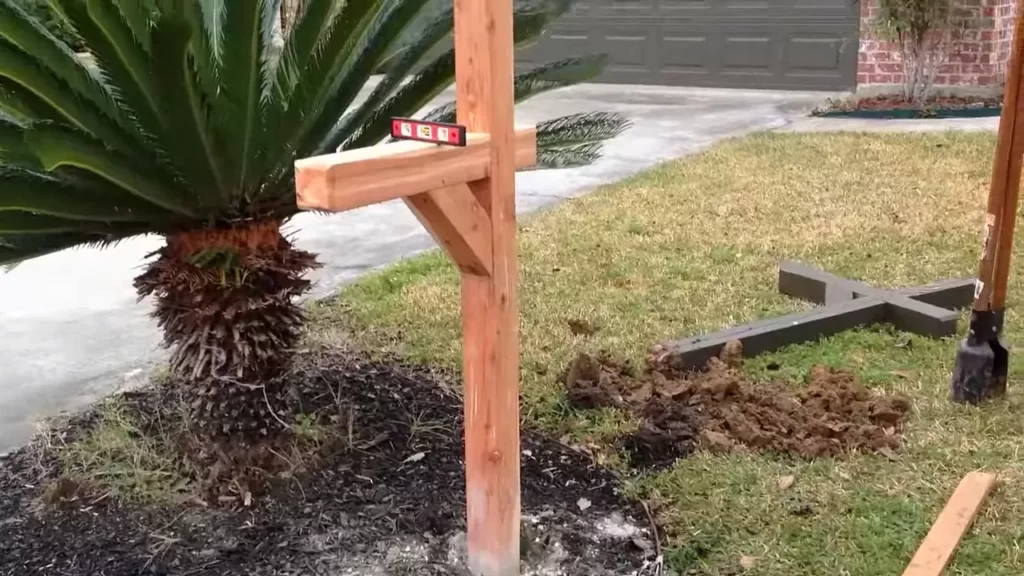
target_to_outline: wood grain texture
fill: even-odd
[[[489,217],[466,183],[411,196],[404,199],[407,205],[433,237],[438,244],[443,247],[463,273],[487,276],[491,274],[492,264],[491,226]]]
[[[997,475],[990,473],[970,472],[961,482],[925,538],[902,576],[940,576],[944,572],[961,540],[970,527],[979,512],[982,503],[995,485]]]
[[[536,128],[514,129],[512,0],[454,0],[456,67],[457,121],[468,128],[466,148],[455,148],[408,141],[296,161],[297,206],[302,209],[345,211],[402,197],[462,270],[462,287],[468,564],[473,576],[515,576],[519,574],[520,534],[519,346],[518,326],[515,170],[537,163]]]
[[[486,178],[491,170],[491,137],[487,134],[469,133],[466,147],[452,147],[420,142],[403,141],[295,161],[295,172],[298,208],[306,210],[345,211]],[[514,167],[533,166],[536,161],[536,128],[525,125],[514,132]]]
[[[469,569],[476,576],[514,576],[519,574],[520,531],[519,372],[515,190],[516,146],[513,129],[513,72],[512,0],[455,0],[455,32],[457,121],[472,131],[491,135],[489,178],[471,183],[470,188],[490,217],[492,237],[492,275],[484,276],[466,273],[462,278],[467,504],[467,537]]]

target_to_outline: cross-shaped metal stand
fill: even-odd
[[[445,147],[430,143],[405,141],[296,161],[297,202],[300,208],[339,212],[401,198],[457,264],[462,274],[462,289],[468,561],[471,572],[477,576],[511,576],[519,574],[520,526],[519,409],[518,402],[519,364],[515,190],[515,169],[536,163],[536,133],[533,127],[514,130],[512,0],[454,0],[457,110],[457,122],[468,130],[465,146]]]
[[[937,338],[955,335],[959,314],[955,309],[969,306],[973,300],[975,285],[974,279],[948,280],[924,286],[894,290],[877,289],[862,282],[842,278],[802,264],[786,261],[779,266],[779,289],[782,293],[823,305],[808,311],[762,320],[710,334],[660,344],[653,352],[656,360],[681,370],[700,369],[711,358],[717,356],[728,342],[737,340],[742,343],[744,356],[752,356],[792,344],[813,341],[847,330],[875,323],[888,322],[900,330]]]

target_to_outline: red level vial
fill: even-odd
[[[443,145],[465,147],[467,142],[467,131],[465,126],[454,124],[431,122],[402,118],[392,118],[391,136],[396,139],[419,141]]]

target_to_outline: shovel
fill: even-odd
[[[1018,118],[1024,121],[1024,115],[1018,115],[1018,102],[1024,103],[1021,65],[1024,48],[1024,17],[1017,16],[1014,43],[1005,90],[982,244],[980,269],[976,285],[968,334],[958,347],[951,385],[951,399],[956,402],[974,404],[1005,395],[1008,370],[1009,351],[1001,339],[1004,319],[1004,311],[1020,185],[1024,129],[1018,130]]]

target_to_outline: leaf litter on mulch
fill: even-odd
[[[1002,99],[997,97],[940,95],[931,97],[923,103],[914,102],[899,94],[882,94],[869,97],[851,98],[840,100],[830,100],[828,106],[815,112],[866,110],[926,110],[931,109],[954,110],[960,110],[982,108],[996,108],[1002,106]]]
[[[213,491],[184,504],[135,504],[63,475],[54,449],[36,444],[0,458],[0,574],[7,576],[60,575],[78,576],[185,575],[309,576],[320,575],[464,575],[465,569],[465,503],[461,399],[444,386],[443,378],[427,371],[346,356],[306,354],[291,375],[291,394],[341,432],[307,469],[266,475],[256,497],[215,497]],[[521,439],[524,574],[599,576],[633,574],[652,561],[657,548],[647,512],[618,493],[619,478],[572,448],[525,430]],[[154,387],[125,397],[136,415],[161,414],[168,390]],[[94,413],[74,418],[61,434],[70,443],[97,425]]]
[[[638,468],[663,468],[701,447],[714,452],[747,451],[786,454],[801,458],[836,457],[855,451],[877,452],[893,458],[901,446],[900,432],[903,419],[911,404],[903,396],[878,394],[862,386],[851,372],[818,366],[811,369],[806,387],[795,391],[780,383],[756,383],[745,380],[739,369],[741,350],[737,341],[723,351],[723,359],[713,358],[704,370],[681,374],[654,362],[642,373],[629,363],[603,353],[597,357],[580,353],[562,374],[570,405],[582,409],[613,407],[625,409],[640,417],[640,428],[619,438],[622,446],[629,454],[631,465]]]

